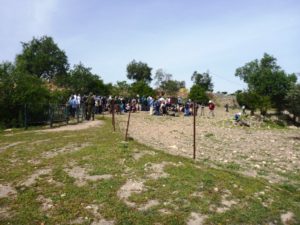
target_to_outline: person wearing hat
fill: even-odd
[[[210,99],[209,101],[208,107],[209,109],[209,116],[210,114],[213,118],[215,116],[214,113],[215,105]]]

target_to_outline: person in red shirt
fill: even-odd
[[[214,114],[215,104],[210,100],[208,105],[209,111],[209,115],[213,116],[212,117],[216,116]]]

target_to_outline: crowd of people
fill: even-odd
[[[189,99],[185,101],[180,97],[169,97],[165,98],[160,96],[161,97],[155,98],[150,96],[146,97],[137,95],[135,98],[124,98],[119,96],[113,97],[98,96],[91,94],[82,96],[80,94],[76,95],[76,94],[71,95],[67,103],[69,115],[75,117],[79,111],[79,110],[83,110],[84,118],[87,120],[93,119],[95,114],[100,114],[106,112],[112,113],[112,109],[116,113],[120,114],[125,113],[129,111],[133,112],[142,111],[149,111],[149,115],[160,116],[168,115],[171,116],[179,116],[180,113],[186,116],[197,115],[199,108],[200,110],[200,117],[205,115],[204,111],[205,105],[204,103],[194,105],[194,103]],[[215,105],[210,99],[208,106],[209,111],[208,116],[213,117],[216,115],[214,113]]]

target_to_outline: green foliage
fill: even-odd
[[[181,89],[179,88],[184,88],[185,86],[185,85],[184,81],[170,80],[166,81],[163,81],[161,84],[160,89],[164,90],[165,93],[169,96],[176,96],[178,92]]]
[[[152,78],[151,77],[151,72],[152,68],[151,68],[145,63],[141,62],[137,62],[134,60],[127,65],[127,78],[130,79],[137,81],[151,82]]]
[[[23,50],[21,54],[17,55],[16,60],[16,64],[17,68],[20,72],[25,73],[32,75],[45,79],[49,81],[57,81],[58,83],[62,83],[67,75],[67,71],[69,67],[67,57],[64,51],[60,50],[56,43],[54,43],[53,39],[47,36],[43,36],[42,38],[38,39],[34,38],[30,42],[22,43]]]
[[[293,86],[289,92],[288,93],[286,97],[287,106],[287,110],[294,115],[294,120],[295,118],[300,116],[300,84],[296,84],[298,85]]]
[[[190,92],[188,97],[193,101],[196,101],[197,103],[208,104],[206,103],[210,100],[209,99],[205,91],[200,85],[194,84],[191,88]]]
[[[44,104],[48,104],[50,99],[50,92],[45,85],[43,81],[39,78],[31,75],[20,73],[20,71],[17,71],[14,65],[10,63],[4,63],[0,65],[0,122],[6,127],[23,125],[23,112],[25,104],[31,104],[31,108],[37,111],[42,108],[39,107]]]
[[[248,63],[244,66],[237,69],[235,75],[241,79],[248,84],[248,88],[250,92],[254,92],[261,96],[269,97],[271,103],[278,111],[282,110],[285,104],[285,98],[288,92],[297,80],[295,74],[287,74],[277,65],[276,58],[265,53],[262,59],[259,62],[257,59]],[[266,101],[261,101],[264,103]]]
[[[101,95],[107,95],[108,93],[108,89],[98,75],[94,74],[91,72],[91,68],[86,67],[81,63],[77,64],[79,65],[74,65],[73,69],[70,71],[70,75],[68,85],[72,92],[74,93],[87,94],[90,92]]]
[[[156,72],[154,79],[155,81],[156,79],[155,86],[159,89],[157,90],[162,91],[168,96],[175,96],[181,88],[185,88],[185,81],[181,81],[173,80],[172,78],[172,74],[167,73],[162,70],[163,69],[158,69]]]
[[[240,106],[244,106],[251,111],[251,114],[255,114],[254,113],[258,108],[263,116],[264,115],[265,115],[268,109],[270,109],[271,105],[270,98],[267,96],[262,96],[256,93],[257,92],[253,92],[247,91],[249,92],[244,91],[246,92],[241,92],[237,93],[236,98],[237,96],[237,101]]]
[[[130,85],[125,81],[117,81],[116,85],[113,86],[111,93],[114,96],[116,96],[129,97],[130,93]]]
[[[91,72],[91,68],[87,68],[83,64],[75,65],[72,70],[68,72],[69,66],[65,52],[60,49],[51,37],[45,36],[39,39],[35,38],[27,43],[22,43],[23,50],[21,54],[17,55],[15,64],[8,62],[0,63],[0,105],[1,109],[0,116],[0,126],[8,127],[13,126],[20,126],[23,122],[25,104],[29,107],[26,109],[35,114],[34,117],[41,116],[48,113],[49,104],[64,104],[71,93],[82,94],[86,94],[90,92],[101,95],[109,95],[112,88],[111,84],[105,85],[99,76]]]
[[[136,81],[138,82],[134,82],[131,86],[131,96],[137,96],[135,95],[146,96],[154,96],[155,94],[154,90],[149,86],[147,82],[143,81]]]
[[[200,86],[206,91],[213,91],[213,87],[212,78],[209,74],[209,72],[204,73],[202,74],[195,71],[192,76],[191,79],[194,83],[195,84]]]

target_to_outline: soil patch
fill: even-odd
[[[11,218],[13,216],[11,212],[9,211],[12,210],[8,207],[0,207],[0,218],[5,218],[3,219]]]
[[[20,184],[28,187],[33,185],[40,176],[45,175],[49,175],[47,174],[51,173],[52,169],[46,168],[47,169],[42,169],[35,172],[25,181],[22,183]]]
[[[8,185],[4,185],[0,184],[0,198],[5,198],[16,194],[17,193],[15,189],[9,185],[7,184]]]
[[[208,217],[201,214],[193,212],[192,212],[189,218],[188,217],[187,225],[200,225],[204,224],[204,223],[207,218]]]
[[[93,121],[84,121],[84,122],[73,125],[68,125],[56,128],[49,129],[45,130],[41,130],[41,131],[46,132],[52,132],[69,131],[73,131],[87,129],[92,127],[96,127],[102,125],[103,123],[103,122],[99,120],[95,120]]]
[[[288,212],[286,213],[281,215],[280,217],[283,224],[286,225],[293,224],[293,220],[294,214],[292,212]]]
[[[145,204],[142,206],[138,208],[138,210],[143,211],[147,210],[151,208],[160,204],[159,201],[154,199],[155,200],[150,200]]]
[[[47,212],[53,208],[54,206],[52,199],[48,198],[43,197],[45,196],[39,195],[37,199],[38,202],[40,202],[41,206],[40,208],[42,212]]]
[[[77,166],[70,169],[65,169],[65,170],[68,174],[70,176],[74,178],[75,178],[75,184],[80,187],[86,185],[87,183],[87,181],[96,181],[100,180],[111,179],[113,176],[109,174],[99,175],[89,175],[85,168],[79,167]]]
[[[125,203],[126,204],[131,207],[135,207],[136,205],[135,203],[131,202],[128,200],[130,196],[134,193],[141,193],[144,189],[145,191],[144,182],[142,181],[138,181],[129,179],[119,190],[117,193],[117,195],[120,199],[124,201]]]
[[[164,167],[171,163],[165,162],[161,162],[163,163],[155,164],[151,163],[147,163],[145,166],[145,170],[150,173],[146,176],[152,179],[166,178],[170,175],[165,172],[164,171]]]
[[[41,156],[43,158],[47,159],[55,157],[60,154],[67,153],[75,152],[90,145],[89,143],[85,143],[83,144],[74,144],[67,146],[64,147],[59,149],[55,149],[52,151],[43,152]]]

